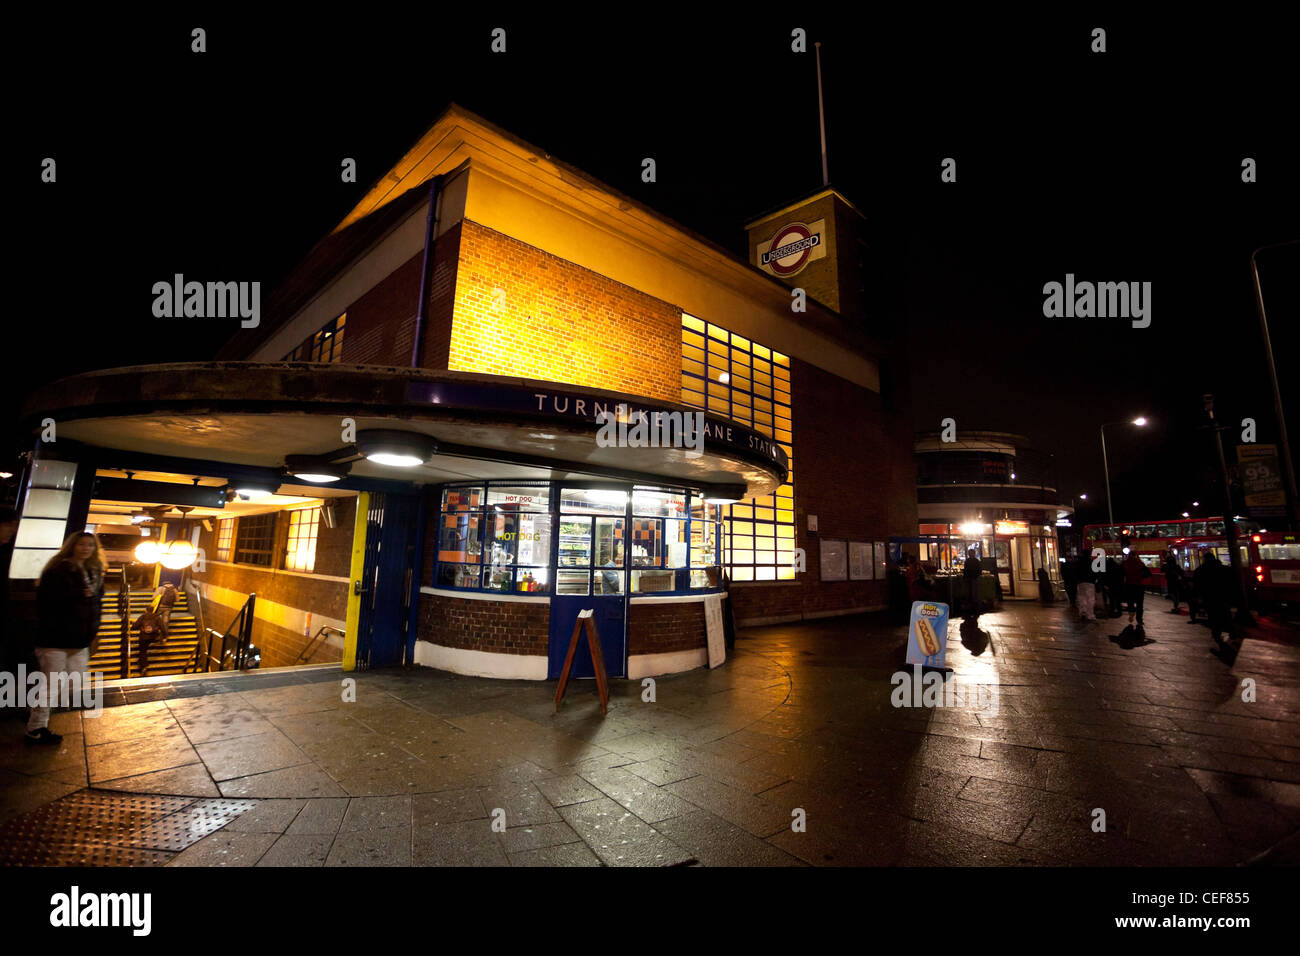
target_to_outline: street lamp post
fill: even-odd
[[[1114,525],[1113,511],[1112,504],[1104,430],[1109,425],[1130,424],[1140,427],[1146,426],[1148,420],[1144,417],[1140,416],[1136,419],[1126,422],[1111,422],[1102,424],[1100,430],[1107,503],[1108,515],[1108,524]]]
[[[1265,249],[1298,244],[1300,240],[1285,242],[1261,247],[1250,254],[1250,265],[1262,335],[1273,394],[1275,415],[1278,423],[1282,468],[1286,480],[1287,500],[1287,520],[1290,530],[1296,530],[1300,522],[1300,501],[1297,497],[1296,476],[1291,456],[1279,386],[1256,260],[1257,253]]]

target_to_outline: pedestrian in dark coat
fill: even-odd
[[[1231,623],[1230,604],[1232,592],[1231,583],[1231,571],[1220,562],[1212,551],[1193,575],[1193,584],[1207,615],[1213,639],[1221,647],[1225,644],[1221,636],[1226,630],[1231,637]]]
[[[1146,582],[1151,576],[1150,570],[1135,552],[1130,552],[1123,564],[1130,625],[1134,623],[1135,616],[1137,627],[1143,627],[1143,608]]]
[[[1123,612],[1123,599],[1125,587],[1125,574],[1121,562],[1111,555],[1106,561],[1106,583],[1111,617],[1120,617]]]
[[[1178,614],[1184,588],[1184,573],[1175,551],[1171,549],[1165,553],[1162,570],[1165,575],[1168,594],[1172,602],[1172,607],[1169,613]]]
[[[966,614],[977,619],[980,613],[979,583],[982,572],[982,564],[974,549],[968,549],[963,573],[967,588],[967,598],[969,606]]]
[[[1062,561],[1060,572],[1063,586],[1071,608],[1077,607],[1077,585],[1078,581],[1075,563],[1070,561]]]
[[[105,566],[97,538],[92,533],[80,532],[69,536],[62,547],[46,565],[39,580],[37,598],[38,629],[35,649],[49,692],[44,705],[32,706],[25,740],[34,744],[59,744],[63,737],[48,730],[51,698],[71,673],[85,673],[100,624]]]

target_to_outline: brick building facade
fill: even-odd
[[[741,625],[881,609],[885,605],[884,542],[916,528],[915,476],[905,387],[896,380],[886,293],[866,286],[866,220],[838,192],[826,189],[750,223],[748,260],[710,242],[458,107],[451,107],[274,293],[258,327],[239,331],[212,363],[191,369],[151,367],[158,397],[131,408],[144,427],[89,410],[130,391],[129,374],[95,373],[65,396],[39,395],[32,406],[57,412],[61,430],[167,458],[182,473],[221,475],[228,459],[300,494],[314,471],[335,471],[335,523],[315,530],[316,564],[310,572],[222,557],[196,576],[213,606],[215,628],[254,592],[265,664],[296,662],[321,621],[346,632],[342,647],[322,645],[309,659],[340,658],[345,667],[413,663],[496,677],[553,677],[579,610],[595,607],[611,673],[635,677],[707,664],[708,608],[725,595]],[[608,411],[627,425],[664,420],[701,424],[695,441],[602,443],[598,427]],[[281,555],[292,506],[278,512],[274,553]],[[220,550],[214,529],[199,538],[210,557]]]

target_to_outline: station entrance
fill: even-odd
[[[361,603],[351,575],[355,533],[364,541],[370,521],[356,522],[358,491],[283,484],[276,489],[232,488],[227,478],[174,472],[133,472],[98,467],[95,471],[85,527],[99,539],[105,569],[100,628],[89,668],[108,679],[153,677],[344,661],[350,603]],[[394,578],[399,588],[407,577],[400,572],[382,574],[374,567],[370,581],[388,590]],[[392,622],[381,620],[385,632]]]

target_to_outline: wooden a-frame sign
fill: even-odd
[[[557,687],[555,703],[557,713],[564,695],[578,644],[580,631],[585,629],[599,693],[602,715],[606,715],[609,694],[607,675],[592,609],[580,611],[577,617]]]

